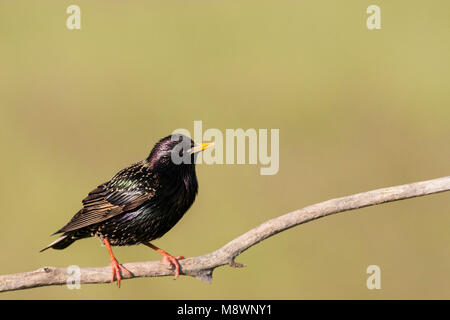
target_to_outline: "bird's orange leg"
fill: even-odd
[[[162,260],[169,263],[172,267],[173,265],[175,269],[175,272],[174,270],[175,276],[174,280],[178,278],[180,273],[180,267],[178,259],[179,260],[184,259],[184,256],[173,256],[168,253],[165,251],[155,246],[150,243],[142,243],[145,245],[151,248],[159,253],[163,256]]]
[[[116,275],[118,287],[120,288],[121,276],[121,272],[119,271],[123,270],[127,272],[129,276],[131,276],[131,272],[127,269],[118,263],[117,259],[115,258],[110,245],[109,241],[105,238],[104,237],[103,241],[107,249],[110,256],[111,260],[110,264],[112,268],[112,275],[111,282],[115,282],[114,281]]]

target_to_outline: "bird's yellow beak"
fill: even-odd
[[[188,152],[192,154],[199,152],[200,152],[206,149],[214,146],[214,143],[203,143],[201,144],[196,146],[190,149]]]

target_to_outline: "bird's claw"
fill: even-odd
[[[180,260],[184,259],[184,256],[172,256],[168,254],[164,254],[162,260],[163,262],[167,263],[173,268],[175,268],[174,273],[175,275],[174,280],[175,280],[179,277],[180,271],[180,265],[178,260]]]
[[[126,268],[124,266],[120,265],[116,259],[112,259],[110,263],[110,264],[112,268],[112,272],[111,283],[113,283],[116,277],[118,286],[120,289],[120,284],[122,276],[121,275],[121,270],[126,271],[124,272],[128,273],[128,276],[131,276],[131,272]]]

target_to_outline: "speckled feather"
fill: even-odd
[[[63,249],[78,239],[94,236],[108,239],[111,245],[116,246],[132,245],[151,241],[162,236],[175,225],[194,202],[198,189],[198,185],[195,170],[194,157],[191,164],[181,164],[177,165],[170,161],[170,152],[177,141],[171,141],[169,136],[157,143],[147,159],[138,162],[120,171],[109,181],[92,190],[82,202],[84,207],[62,228],[55,233],[62,233],[61,237],[45,248]],[[195,145],[189,138],[189,147]]]

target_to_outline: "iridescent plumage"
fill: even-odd
[[[172,136],[161,139],[155,146],[148,157],[120,171],[109,181],[99,186],[88,194],[83,201],[83,208],[62,228],[55,233],[62,233],[62,236],[43,250],[51,247],[55,249],[64,249],[76,240],[88,237],[95,236],[108,239],[111,245],[116,246],[132,245],[149,242],[162,236],[175,225],[194,202],[198,189],[198,185],[195,170],[195,154],[189,155],[192,157],[190,163],[175,164],[171,158],[172,151],[183,153],[196,146],[189,138],[181,135]],[[175,150],[175,146],[181,143],[183,148]]]

